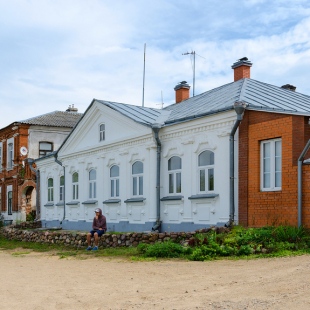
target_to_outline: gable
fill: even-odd
[[[64,156],[70,154],[81,152],[87,150],[110,146],[121,141],[125,141],[153,133],[152,132],[151,128],[140,124],[103,104],[96,101],[94,101],[81,120],[65,142],[59,151],[59,156]],[[104,124],[104,131],[105,140],[100,141],[100,124]]]

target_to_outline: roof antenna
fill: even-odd
[[[190,52],[183,53],[182,55],[193,55],[193,98],[195,95],[195,58],[196,54],[195,51],[191,51],[193,52],[188,53]]]
[[[143,76],[143,87],[142,102],[142,107],[144,107],[144,93],[145,77],[145,63],[146,47],[146,42],[144,45],[144,61]]]
[[[163,109],[163,104],[164,106],[163,99],[163,93],[161,90],[161,103],[155,105],[161,105],[161,109]]]

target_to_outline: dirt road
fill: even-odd
[[[25,310],[54,309],[194,309],[295,309],[310,309],[310,255],[296,257],[234,261],[228,260],[205,262],[165,261],[139,262],[103,258],[71,259],[62,259],[50,253],[44,254],[0,251],[0,309],[21,309]]]

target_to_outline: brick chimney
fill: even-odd
[[[179,84],[174,87],[175,93],[176,103],[180,103],[180,102],[185,100],[189,98],[190,87],[185,80],[179,83]]]
[[[250,78],[250,69],[252,65],[252,64],[248,59],[247,57],[244,57],[240,59],[232,65],[232,69],[234,69],[234,80],[235,82],[241,79],[246,78]]]

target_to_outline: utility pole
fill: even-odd
[[[195,94],[195,58],[196,54],[195,51],[191,51],[193,52],[188,52],[181,54],[184,55],[193,55],[193,97]]]

